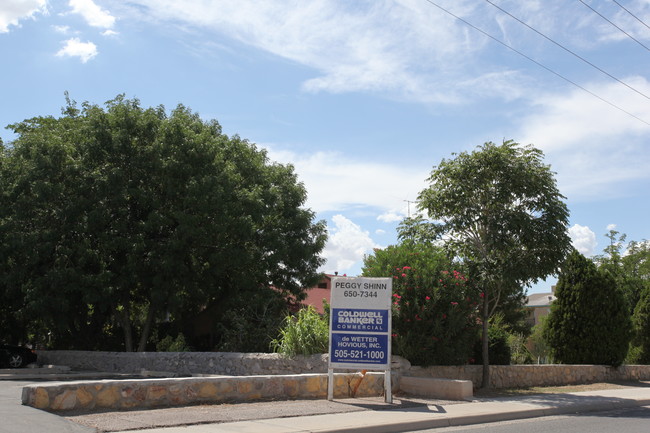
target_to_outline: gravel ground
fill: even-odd
[[[489,389],[485,390],[481,389],[474,391],[474,396],[480,398],[484,397],[488,398],[493,397],[518,396],[523,396],[537,394],[560,393],[568,393],[588,391],[593,391],[609,389],[618,389],[630,387],[650,386],[650,382],[644,382],[634,381],[632,382],[603,382],[588,384],[573,385],[549,387],[536,387],[509,389]]]
[[[468,402],[399,397],[393,399],[393,404],[386,404],[382,398],[368,398],[342,399],[333,401],[321,400],[299,400],[207,405],[193,406],[177,408],[168,408],[114,412],[101,412],[89,414],[81,414],[67,413],[63,415],[68,419],[82,425],[95,428],[102,432],[134,430],[166,426],[177,426],[252,420],[362,411],[367,410],[396,410],[421,406],[438,405],[462,404]]]

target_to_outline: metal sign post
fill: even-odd
[[[391,310],[392,282],[391,278],[333,277],[332,282],[330,309],[330,344],[328,374],[328,400],[333,400],[334,382],[333,377],[334,369],[385,370],[384,390],[386,403],[392,403],[391,375],[391,327],[392,323]]]

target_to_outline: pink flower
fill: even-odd
[[[484,292],[482,292],[478,295],[482,298],[486,297],[485,296]]]
[[[453,302],[452,300],[451,305],[455,305],[453,306],[458,305],[458,302]]]
[[[409,270],[412,268],[408,266],[405,266],[401,269],[405,270]]]
[[[402,273],[402,277],[406,277],[407,275],[404,273]]]
[[[429,296],[425,296],[425,300],[427,300],[427,301],[431,299]]]

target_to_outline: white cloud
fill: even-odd
[[[10,26],[18,26],[20,20],[33,17],[37,13],[47,13],[47,5],[46,0],[3,0],[0,4],[0,33],[8,33]]]
[[[82,42],[77,38],[72,38],[64,42],[65,43],[64,47],[56,53],[57,56],[62,57],[66,56],[71,57],[79,57],[83,64],[87,62],[98,54],[97,48],[95,44],[91,42]]]
[[[608,224],[606,228],[606,229],[608,232],[611,231],[616,230],[617,226],[616,224]]]
[[[646,151],[648,126],[577,88],[566,90],[565,83],[523,59],[516,67],[508,68],[500,56],[514,54],[430,4],[419,0],[403,0],[364,2],[342,2],[334,0],[315,0],[308,2],[233,0],[206,1],[202,0],[132,0],[124,11],[137,19],[162,21],[166,26],[216,33],[306,67],[314,73],[301,84],[306,92],[374,92],[393,99],[442,104],[481,103],[495,98],[507,101],[517,100],[532,104],[516,122],[520,130],[504,135],[543,148],[557,175],[561,191],[572,199],[621,195],[621,183],[650,179],[650,153]],[[606,33],[597,25],[599,18],[579,3],[567,5],[566,1],[547,0],[528,2],[507,2],[507,10],[546,34],[551,34],[571,47],[607,49]],[[467,0],[440,0],[444,7],[526,53],[545,53],[546,42],[487,3]],[[371,168],[372,164],[361,164],[333,161],[328,153],[300,159],[296,165],[312,196],[320,197],[313,209],[330,209],[354,203],[355,190],[346,186],[353,176],[340,170],[343,180],[328,176],[333,188],[315,178],[323,172],[314,163],[320,160],[334,164],[334,170],[342,166]],[[646,99],[615,82],[585,82],[577,80],[583,87],[650,123],[650,106]],[[373,191],[355,178],[354,187],[370,194],[368,201],[385,212],[398,208],[396,204],[388,206],[379,198],[380,187]],[[630,76],[622,79],[646,94],[650,94],[650,84],[645,78]],[[561,91],[550,93],[545,89],[562,87]],[[397,218],[395,212],[382,218]],[[206,44],[214,42],[207,36]]]
[[[468,31],[467,27],[428,4],[417,0],[362,2],[342,2],[334,0],[315,0],[307,2],[228,0],[209,2],[201,0],[133,0],[137,6],[130,11],[141,19],[156,18],[163,21],[218,32],[243,43],[314,69],[315,76],[304,81],[301,88],[309,92],[380,92],[394,97],[417,101],[453,103],[474,98],[477,90],[507,98],[521,93],[518,74],[499,65],[477,67],[473,64],[477,55],[488,41],[481,33]],[[493,15],[493,11],[473,1],[456,0],[452,7],[459,14],[478,14],[482,17]]]
[[[63,25],[56,25],[52,28],[57,32],[63,34],[68,34],[70,31],[71,30],[69,26]]]
[[[398,213],[394,211],[389,211],[378,216],[377,219],[379,221],[389,223],[402,221],[405,217],[406,215],[403,213]]]
[[[70,0],[69,3],[73,13],[80,14],[90,26],[108,29],[112,28],[116,20],[109,12],[103,9],[93,2],[93,0]]]
[[[586,256],[590,256],[594,254],[595,249],[597,245],[596,235],[589,227],[576,224],[569,228],[569,235],[572,241],[572,244],[577,251]]]
[[[375,234],[382,235],[386,234],[386,231],[382,229],[376,229],[375,232]]]
[[[321,268],[322,271],[332,273],[336,271],[340,273],[350,269],[361,261],[365,255],[371,252],[373,248],[381,248],[370,237],[368,232],[361,229],[361,227],[342,215],[338,214],[332,217],[334,227],[329,227],[329,235],[327,243],[322,254],[327,261]]]
[[[291,152],[279,150],[267,145],[268,156],[274,161],[293,164],[300,180],[304,183],[309,194],[307,206],[316,212],[349,210],[358,207],[368,207],[378,209],[381,214],[402,205],[406,198],[416,196],[426,185],[425,179],[429,177],[430,167],[421,168],[399,164],[394,165],[354,160],[332,152],[318,152],[314,154],[302,155]]]
[[[523,119],[518,141],[524,144],[531,143],[543,150],[557,175],[560,190],[571,198],[586,198],[610,196],[621,194],[621,183],[650,180],[650,154],[647,150],[649,126],[580,90],[576,89],[568,93],[540,96],[537,106],[531,115]],[[589,83],[586,87],[613,103],[640,118],[650,123],[650,105],[647,100],[616,83],[601,83]],[[650,93],[650,82],[641,77],[630,77],[626,80],[646,94]]]

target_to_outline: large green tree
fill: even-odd
[[[448,160],[444,159],[432,172],[429,178],[430,186],[419,194],[419,208],[427,212],[436,227],[470,270],[470,276],[478,282],[484,294],[482,309],[483,335],[482,349],[483,359],[483,387],[489,386],[488,319],[496,310],[501,300],[523,291],[524,286],[554,273],[570,248],[570,240],[567,233],[568,210],[556,185],[553,172],[543,161],[543,153],[532,146],[522,146],[510,139],[498,145],[488,141],[473,152],[463,152]]]
[[[631,337],[631,320],[623,293],[610,273],[598,269],[595,264],[577,251],[573,251],[563,265],[555,291],[556,299],[552,305],[550,314],[546,323],[544,334],[555,360],[562,363],[573,364],[599,364],[619,366],[625,358]]]
[[[0,290],[16,299],[17,313],[39,318],[57,337],[60,344],[70,347],[89,347],[108,329],[118,329],[126,350],[144,350],[151,328],[157,319],[167,319],[230,299],[243,292],[254,297],[272,289],[301,298],[302,288],[316,281],[326,235],[324,222],[314,222],[314,213],[303,207],[307,193],[290,166],[269,162],[265,152],[237,136],[226,137],[217,121],[205,121],[182,105],[167,114],[163,107],[142,108],[139,101],[118,97],[102,106],[83,103],[81,110],[69,99],[61,117],[37,117],[9,126],[18,137],[3,150],[1,165],[0,245],[2,249]]]

